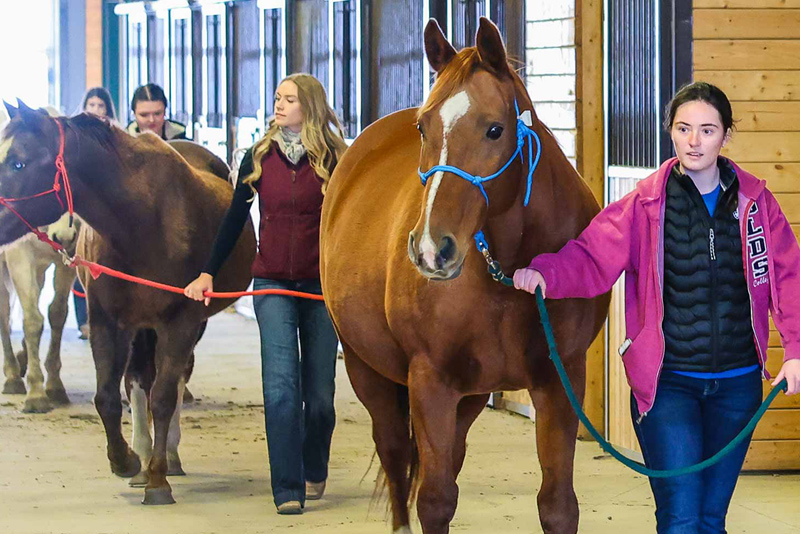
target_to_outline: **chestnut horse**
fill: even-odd
[[[400,111],[374,123],[357,138],[335,170],[323,204],[321,236],[321,273],[325,300],[343,346],[347,370],[356,393],[371,415],[374,440],[389,489],[394,532],[410,532],[408,507],[418,483],[417,510],[424,534],[447,534],[458,503],[457,477],[465,459],[467,432],[493,391],[527,389],[535,406],[538,453],[543,479],[538,501],[541,525],[546,533],[576,533],[578,524],[578,505],[572,482],[577,421],[551,362],[533,296],[494,282],[473,239],[483,229],[493,256],[509,273],[526,265],[537,254],[556,251],[582,231],[600,209],[591,192],[564,155],[552,134],[536,117],[523,83],[509,65],[501,35],[489,19],[481,18],[476,47],[456,52],[433,20],[424,29],[428,61],[439,76],[424,107]],[[558,346],[578,397],[582,399],[585,386],[585,353],[606,319],[608,295],[591,300],[548,301]],[[532,156],[539,160],[529,186]],[[461,171],[444,170],[443,165],[455,166]],[[523,113],[519,121],[515,103]]]
[[[7,106],[12,119],[0,137],[0,246],[21,238],[29,230],[20,218],[37,227],[56,221],[73,201],[75,212],[87,223],[81,228],[77,252],[85,259],[125,272],[180,287],[192,280],[209,256],[215,234],[234,192],[227,179],[227,166],[198,145],[187,143],[170,146],[156,136],[147,134],[135,138],[103,121],[85,114],[69,119],[54,119],[20,104],[19,109]],[[132,477],[141,471],[141,461],[122,436],[120,383],[129,361],[133,339],[143,330],[153,329],[158,339],[154,351],[138,351],[150,359],[156,375],[148,396],[155,432],[147,473],[144,504],[165,504],[174,502],[167,478],[168,431],[189,367],[191,354],[207,318],[230,304],[232,300],[214,300],[209,307],[184,297],[104,276],[94,279],[81,268],[78,273],[87,292],[91,347],[96,368],[97,390],[94,402],[106,430],[108,458],[113,472],[121,477]],[[250,268],[256,250],[252,225],[248,225],[214,283],[223,291],[244,290],[251,279]],[[63,181],[53,194],[58,156],[62,155],[71,188]]]

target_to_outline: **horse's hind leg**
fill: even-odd
[[[27,353],[28,361],[27,380],[28,392],[24,402],[22,411],[26,413],[44,413],[52,410],[52,405],[46,394],[44,386],[44,376],[39,357],[39,347],[44,325],[44,318],[39,310],[39,299],[44,282],[46,266],[37,263],[33,250],[23,244],[6,252],[9,271],[22,306],[23,314],[24,347]]]
[[[150,404],[154,422],[155,437],[152,457],[148,467],[150,478],[145,490],[144,504],[174,504],[171,488],[166,478],[168,470],[167,451],[170,427],[180,398],[179,391],[183,389],[186,370],[189,357],[197,340],[201,325],[187,320],[164,325],[157,329],[158,341],[156,348],[156,359],[157,365],[156,378],[151,391]]]
[[[456,481],[456,464],[460,463],[462,455],[454,440],[458,434],[458,406],[462,398],[461,394],[451,388],[423,355],[412,359],[409,384],[411,415],[420,456],[421,479],[417,507],[419,519],[425,534],[447,534],[457,506],[459,490]]]
[[[529,392],[536,411],[536,428],[537,450],[542,472],[542,484],[537,498],[541,525],[545,534],[576,534],[578,527],[579,509],[573,483],[574,458],[578,424],[578,420],[570,405],[554,367],[547,361],[534,371],[538,384]],[[563,358],[567,362],[572,362],[566,368],[578,400],[582,403],[585,389],[585,358],[581,357]]]
[[[379,374],[365,363],[343,342],[346,368],[352,385],[357,396],[369,412],[372,420],[372,433],[381,465],[385,473],[390,496],[393,532],[403,532],[410,533],[408,507],[412,484],[411,476],[416,468],[413,457],[413,447],[409,419],[408,391],[406,387],[395,383]]]
[[[75,278],[75,273],[71,268],[57,261],[55,265],[54,284],[54,298],[49,308],[49,321],[51,329],[51,337],[47,356],[45,362],[45,368],[47,372],[46,393],[49,399],[58,405],[66,405],[70,402],[60,376],[61,366],[61,345],[64,326],[68,311],[68,300],[71,288]]]
[[[23,380],[19,363],[14,353],[11,341],[10,320],[10,294],[6,284],[11,281],[5,263],[4,256],[0,254],[0,340],[2,344],[4,359],[3,369],[5,378],[2,394],[26,394],[26,389]]]

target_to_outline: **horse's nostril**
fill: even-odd
[[[447,264],[454,258],[456,253],[456,248],[455,241],[451,236],[446,236],[442,238],[442,240],[438,254],[438,259],[441,264],[440,268]]]
[[[410,232],[408,242],[408,254],[410,259],[414,264],[418,264],[417,255],[415,252],[415,242],[414,238],[413,233]]]

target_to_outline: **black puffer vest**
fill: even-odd
[[[748,292],[744,272],[739,221],[734,216],[738,190],[738,181],[733,169],[720,160],[720,179],[723,187],[713,218],[709,214],[701,195],[692,181],[675,166],[667,182],[664,233],[664,316],[665,354],[664,369],[697,372],[720,372],[756,364],[758,360],[754,341]]]

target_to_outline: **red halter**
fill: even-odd
[[[28,222],[11,204],[54,194],[63,211],[64,203],[59,195],[63,186],[67,209],[70,215],[70,225],[72,225],[74,210],[72,192],[67,170],[64,162],[65,140],[64,128],[61,122],[54,118],[59,131],[60,141],[59,152],[55,159],[56,170],[53,187],[49,190],[30,196],[19,198],[12,198],[0,197],[0,204],[8,209],[13,213],[42,241],[48,244],[58,251],[64,250],[62,246],[48,238],[46,234]]]

